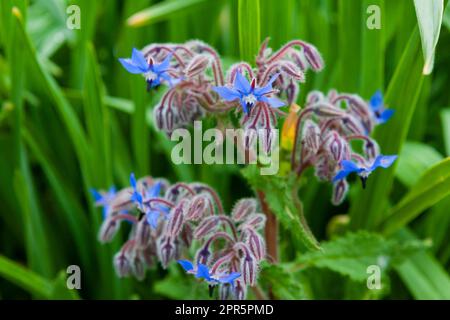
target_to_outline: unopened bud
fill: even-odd
[[[166,268],[168,264],[173,258],[175,254],[175,246],[172,239],[169,237],[163,237],[159,239],[158,244],[158,248],[157,252],[163,268]]]
[[[303,48],[304,55],[308,63],[315,72],[320,71],[323,69],[324,65],[323,59],[318,51],[313,45],[309,44],[305,44]]]
[[[252,286],[256,283],[257,269],[258,271],[256,259],[252,256],[250,254],[246,254],[241,260],[241,268],[242,278],[245,284]]]
[[[256,230],[262,229],[264,227],[266,220],[266,216],[263,214],[259,213],[256,213],[249,215],[244,224],[246,227],[250,227]]]
[[[258,261],[260,261],[265,258],[266,253],[265,242],[261,235],[256,232],[255,230],[249,228],[247,229],[246,230],[247,234],[246,243],[252,253]]]
[[[204,237],[210,233],[214,232],[217,228],[219,224],[219,221],[217,216],[209,216],[211,217],[204,218],[196,228],[194,232],[194,238],[196,239],[200,239]]]
[[[114,266],[116,273],[118,276],[120,278],[128,276],[130,273],[130,264],[126,256],[123,252],[119,251],[114,257]]]
[[[348,190],[348,185],[347,180],[343,179],[338,181],[333,185],[332,202],[335,205],[340,205],[343,201],[344,200]]]
[[[209,63],[209,57],[205,55],[196,55],[190,62],[186,68],[186,76],[189,77],[193,77],[198,75],[203,72],[208,67]]]
[[[170,217],[166,226],[166,231],[169,236],[173,238],[175,238],[180,232],[183,226],[184,220],[184,215],[187,210],[188,202],[185,200],[179,202],[176,207],[173,208],[170,214]]]
[[[150,240],[151,230],[146,218],[144,217],[137,224],[135,240],[136,238],[136,246],[140,248],[145,248],[148,244]]]
[[[245,198],[238,201],[233,208],[231,213],[232,219],[239,222],[242,221],[251,214],[255,213],[256,211],[257,204],[255,199],[251,198]]]
[[[319,148],[320,140],[320,129],[318,125],[312,121],[308,119],[309,120],[306,120],[303,128],[303,132],[302,134],[304,143],[304,147],[308,149],[308,151],[312,154],[316,154]]]
[[[114,237],[117,233],[119,229],[120,225],[120,221],[118,220],[114,220],[110,218],[106,218],[108,219],[104,220],[99,231],[98,238],[98,240],[102,243],[106,243],[111,242]]]
[[[193,197],[190,202],[187,210],[186,217],[187,220],[191,220],[195,221],[199,219],[203,216],[205,211],[207,210],[209,199],[206,195],[202,194],[200,194]]]

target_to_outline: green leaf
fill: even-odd
[[[389,84],[385,99],[387,105],[395,110],[395,114],[389,122],[377,128],[375,135],[375,140],[379,143],[382,153],[386,155],[398,154],[401,150],[406,138],[411,122],[412,116],[415,110],[423,81],[423,76],[421,73],[421,63],[420,42],[417,28],[411,36],[400,62],[396,69],[393,77]],[[351,222],[351,227],[355,230],[361,228],[374,228],[381,219],[385,213],[385,208],[388,202],[388,196],[392,186],[396,163],[388,169],[379,170],[369,177],[367,184],[367,188],[364,190],[360,189],[358,195],[352,203],[350,210]]]
[[[382,224],[381,228],[385,234],[391,234],[408,223],[416,217],[422,212],[450,194],[450,157],[449,157],[435,165],[424,173],[424,174],[406,196],[396,205],[389,211],[389,215]]]
[[[402,263],[394,267],[402,280],[416,299],[427,300],[450,300],[450,277],[434,257],[430,254],[426,252],[418,252]],[[415,236],[411,231],[403,230],[395,237],[401,241],[407,241],[414,240]]]
[[[261,41],[260,37],[260,9],[259,0],[238,0],[238,19],[239,37],[240,55],[241,59],[251,64],[254,64],[255,58],[258,52]]]
[[[443,17],[443,23],[450,31],[450,3],[448,3],[445,9]]]
[[[432,1],[426,0],[414,0],[414,3],[421,37],[423,54],[425,62],[423,69],[423,74],[427,75],[432,72],[435,58],[435,50],[439,37],[442,22],[444,2],[443,0],[436,0]]]
[[[195,8],[200,5],[205,4],[208,0],[176,0],[174,1],[165,1],[154,5],[136,13],[127,19],[127,24],[132,27],[140,27],[162,21],[166,20],[170,18],[175,14],[183,12],[184,14],[190,10]]]
[[[386,239],[377,234],[364,231],[360,231],[356,233],[348,233],[342,237],[337,238],[331,241],[322,243],[322,252],[309,252],[299,257],[297,262],[301,268],[310,268],[312,267],[329,269],[349,277],[355,281],[366,281],[368,276],[367,268],[372,265],[378,265],[383,273],[384,272],[410,255],[424,248],[424,244],[418,241],[398,242],[391,239]]]
[[[291,232],[295,238],[301,240],[306,247],[311,250],[320,250],[320,245],[311,232],[303,216],[301,205],[300,208],[296,206],[292,197],[292,190],[294,190],[294,177],[290,177],[287,181],[284,177],[260,175],[259,168],[255,165],[249,165],[241,171],[243,175],[257,193],[261,191],[264,195],[269,207],[273,212],[284,227]]]
[[[407,187],[412,187],[419,179],[422,174],[430,167],[443,159],[443,156],[435,149],[427,144],[418,142],[406,142],[399,156],[397,168],[395,173],[397,178]]]
[[[306,298],[304,290],[298,274],[290,270],[291,266],[290,264],[285,264],[281,263],[277,264],[262,263],[261,268],[262,269],[259,278],[259,282],[261,285],[269,287],[272,291],[276,299],[287,300],[298,300]]]
[[[450,156],[450,109],[443,109],[440,114],[442,123],[443,131],[443,136],[445,147],[445,151],[447,156]],[[450,8],[450,5],[446,7]]]

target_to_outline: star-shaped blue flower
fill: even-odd
[[[153,207],[147,206],[146,215],[147,222],[156,230],[158,222],[160,215],[161,217],[161,213],[165,214],[165,215],[167,219],[167,215],[170,211],[170,209],[166,206],[162,204],[158,203],[158,204],[151,206]],[[147,201],[152,199],[159,198],[162,184],[158,181],[151,187],[147,190],[147,194],[148,200],[145,201]]]
[[[133,190],[133,192],[131,196],[131,201],[135,202],[141,209],[143,206],[143,198],[142,194],[139,191],[138,192],[136,179],[134,173],[131,173],[130,176],[130,185],[132,186]]]
[[[113,185],[107,192],[100,192],[93,188],[89,189],[95,201],[95,205],[103,207],[103,219],[105,219],[108,215],[110,207],[110,203],[114,198],[116,194],[116,189]]]
[[[375,159],[373,163],[370,167],[361,166],[352,161],[346,160],[341,161],[341,166],[342,168],[336,175],[333,179],[333,182],[346,178],[350,174],[354,172],[358,174],[361,179],[363,186],[365,189],[365,184],[368,177],[373,171],[379,167],[386,168],[390,167],[394,162],[397,158],[397,155],[390,155],[386,156],[382,155],[378,155]]]
[[[193,264],[189,261],[185,260],[178,260],[178,262],[183,268],[187,273],[194,274],[196,278],[203,279],[210,284],[229,284],[234,287],[234,281],[240,277],[240,273],[234,272],[227,274],[218,274],[216,275],[212,274],[206,265],[199,263],[195,269]]]
[[[278,74],[274,75],[264,87],[256,87],[256,79],[253,79],[250,84],[247,79],[238,71],[232,88],[227,86],[213,87],[213,90],[217,92],[224,100],[228,101],[239,100],[245,113],[248,114],[253,106],[259,101],[264,102],[275,108],[278,108],[285,105],[285,103],[274,97],[267,97],[275,91],[272,87],[273,82],[278,78]]]
[[[133,74],[142,74],[146,80],[147,84],[147,91],[151,88],[159,86],[163,81],[167,81],[170,85],[174,84],[172,77],[168,73],[170,65],[170,61],[172,54],[167,55],[167,56],[162,62],[158,64],[154,63],[152,58],[150,58],[148,63],[141,51],[134,48],[133,47],[131,59],[125,58],[119,58],[120,62],[127,71]]]
[[[378,90],[374,95],[370,98],[369,105],[373,113],[376,118],[378,123],[381,124],[387,122],[393,115],[395,111],[394,109],[386,109],[384,105],[383,98],[381,91]]]

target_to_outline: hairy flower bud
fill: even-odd
[[[145,277],[145,267],[144,263],[139,256],[139,255],[136,254],[132,260],[131,269],[131,270],[133,274],[137,280],[142,281]]]
[[[258,213],[253,213],[248,216],[241,228],[248,227],[250,227],[256,230],[263,229],[266,221],[266,217],[264,214]]]
[[[370,140],[366,140],[364,144],[364,153],[367,155],[368,159],[368,160],[372,160],[376,158],[379,154],[380,153],[378,144],[374,141],[369,139]]]
[[[210,200],[208,196],[204,194],[200,194],[193,197],[190,202],[187,210],[186,217],[187,220],[197,221],[199,219],[203,216],[208,207],[208,203],[210,203]]]
[[[322,117],[341,117],[345,115],[345,112],[331,104],[324,102],[318,102],[311,106],[313,109],[316,115]]]
[[[320,131],[321,133],[319,126],[312,121],[310,120],[306,120],[303,129],[302,135],[304,143],[304,148],[307,148],[308,152],[312,154],[316,154],[320,146]]]
[[[281,64],[281,70],[291,77],[295,80],[300,82],[304,82],[305,80],[304,74],[302,70],[293,63],[291,62],[286,61]]]
[[[330,131],[330,132],[325,139],[326,143],[326,148],[329,153],[334,161],[338,163],[339,163],[343,160],[346,155],[347,147],[347,142],[335,131]]]
[[[208,56],[201,54],[200,55],[196,55],[190,62],[186,68],[186,77],[190,78],[198,75],[205,71],[205,70],[208,66],[210,61]]]
[[[196,228],[194,232],[194,238],[196,239],[200,239],[213,232],[216,230],[219,224],[219,221],[217,216],[209,216],[211,217],[204,218]]]
[[[262,236],[259,234],[254,230],[250,228],[249,228],[245,230],[247,234],[246,240],[245,242],[250,250],[251,252],[258,261],[260,261],[265,258],[266,252],[265,242]]]
[[[315,72],[320,71],[324,68],[324,63],[322,58],[319,52],[313,45],[309,44],[305,44],[303,47],[303,52],[306,59],[308,63]]]
[[[255,199],[251,198],[245,198],[240,200],[234,205],[234,206],[231,213],[232,219],[239,222],[242,221],[251,214],[255,213],[256,211],[257,204]]]
[[[356,118],[349,114],[348,114],[342,118],[342,122],[344,129],[346,129],[350,134],[359,135],[364,135],[366,134],[364,126],[359,122]]]
[[[161,237],[158,241],[157,252],[163,268],[166,268],[169,262],[174,258],[175,254],[175,245],[172,238],[171,237],[163,236],[165,237]]]
[[[241,260],[241,270],[242,278],[245,284],[252,286],[256,284],[256,279],[258,268],[256,258],[249,254],[246,254]]]
[[[114,257],[114,258],[113,262],[116,273],[120,279],[121,278],[128,276],[130,273],[131,267],[130,269],[130,264],[127,257],[126,256],[122,251],[119,251]]]
[[[347,180],[343,179],[338,181],[333,185],[332,202],[334,205],[338,205],[342,203],[345,198],[346,195],[348,190],[348,185]]]
[[[120,221],[112,219],[112,217],[108,217],[108,218],[104,220],[99,231],[98,238],[101,243],[106,243],[111,242],[114,237],[117,233],[119,229],[120,225]]]
[[[234,289],[234,293],[236,300],[245,300],[246,298],[247,292],[247,288],[245,284],[240,280],[236,280],[235,288]]]
[[[150,238],[151,230],[146,218],[144,216],[138,223],[136,229],[136,237],[135,235],[136,242],[136,246],[140,248],[145,248],[148,244],[150,240]]]
[[[188,201],[186,200],[182,200],[171,210],[170,217],[166,226],[166,232],[170,237],[175,238],[180,232],[183,226],[184,220],[184,216],[188,206]]]
[[[211,256],[211,253],[208,247],[203,247],[197,251],[196,258],[197,263],[201,263],[206,265],[210,256]]]

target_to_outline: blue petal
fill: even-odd
[[[274,81],[278,78],[279,74],[280,73],[278,73],[271,77],[271,78],[267,84],[263,87],[259,88],[257,88],[254,90],[254,94],[258,96],[266,94],[271,91],[273,90],[272,85]]]
[[[387,168],[391,166],[397,158],[399,156],[395,155],[389,155],[387,156],[379,155],[375,160],[371,168],[371,171],[375,170],[378,167]]]
[[[378,110],[383,104],[383,99],[382,94],[380,90],[377,90],[374,95],[371,97],[369,102],[372,109],[374,111]]]
[[[358,167],[354,162],[347,160],[342,160],[341,163],[342,168],[336,175],[333,179],[332,181],[335,182],[339,180],[343,179],[353,172],[360,172],[364,170],[364,169]]]
[[[262,101],[268,103],[271,107],[276,108],[277,108],[281,107],[285,105],[285,103],[277,98],[273,97],[270,98],[263,96],[261,98],[260,96],[260,101]]]
[[[155,229],[157,228],[158,223],[158,219],[160,215],[158,211],[149,211],[148,213],[147,211],[146,217],[147,221],[152,228]]]
[[[234,88],[244,94],[249,94],[251,91],[251,87],[249,82],[239,71],[238,73],[237,71],[236,76],[234,83]]]
[[[143,70],[148,70],[148,64],[144,56],[141,51],[140,51],[135,48],[134,47],[132,51],[132,55],[131,59],[134,64]]]
[[[134,64],[130,59],[126,59],[120,58],[119,61],[128,72],[133,74],[137,74],[144,73],[146,70],[141,69],[138,65]]]
[[[109,194],[112,195],[114,195],[116,192],[116,187],[115,186],[111,186],[109,190]]]
[[[234,281],[235,280],[241,276],[241,274],[237,272],[234,272],[226,276],[219,278],[219,282],[224,283],[229,283],[233,285]]]
[[[160,183],[162,182],[158,181],[150,188],[148,192],[149,192],[149,197],[151,198],[155,198],[159,196],[161,189],[162,184]]]
[[[229,88],[225,86],[220,86],[222,87],[213,87],[213,90],[218,93],[221,97],[223,99],[227,101],[232,101],[236,99],[241,97],[241,94],[236,90]]]
[[[109,206],[104,206],[103,208],[102,215],[104,221],[107,217],[109,212]]]
[[[206,265],[199,263],[197,267],[197,271],[196,276],[198,278],[203,278],[209,281],[211,280],[208,267]]]
[[[380,123],[384,123],[388,121],[393,115],[395,111],[394,109],[385,109],[378,118],[378,122]]]
[[[184,270],[188,272],[193,270],[194,269],[193,265],[190,261],[184,260],[178,260],[177,262],[182,266]]]
[[[92,189],[91,187],[90,192],[94,198],[95,201],[97,202],[101,200],[102,200],[103,196],[96,190],[93,187]]]
[[[159,73],[167,71],[168,68],[169,70],[170,65],[170,61],[172,57],[172,53],[171,53],[166,56],[166,57],[162,62],[153,66],[153,70],[154,72]]]
[[[130,176],[130,184],[133,188],[134,189],[136,190],[136,181],[134,173],[131,173]]]

